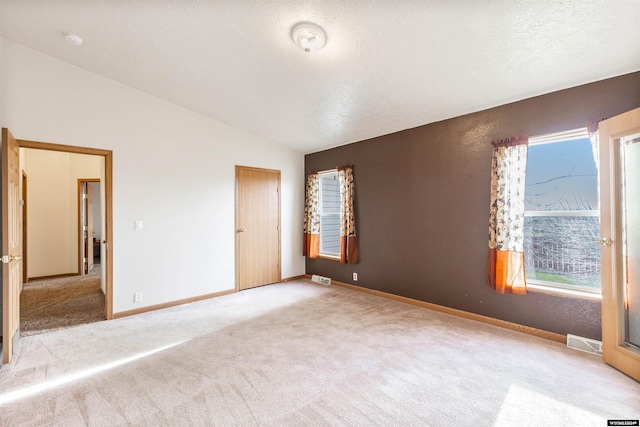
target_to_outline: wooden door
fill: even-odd
[[[601,220],[602,266],[602,320],[603,360],[617,369],[640,381],[640,108],[599,123]]]
[[[79,256],[79,274],[83,275],[88,274],[88,251],[87,228],[87,183],[78,179],[79,191],[78,198],[79,208],[79,249],[80,247]]]
[[[87,273],[90,273],[93,269],[94,256],[93,245],[94,224],[93,217],[93,200],[94,196],[93,191],[93,187],[89,182],[85,183],[86,189],[86,203],[85,207],[86,211],[86,230],[85,239],[86,245],[87,269]]]
[[[3,311],[3,363],[9,363],[19,340],[20,294],[22,283],[21,266],[22,244],[21,216],[20,207],[20,194],[19,145],[7,128],[2,128],[2,159],[1,163],[2,173],[2,223],[3,299],[2,303]]]
[[[94,243],[93,241],[94,229],[93,206],[95,194],[93,183],[99,183],[100,179],[78,179],[78,240],[79,248],[78,252],[79,274],[83,275],[88,274],[93,270],[94,264]]]
[[[236,166],[236,289],[241,290],[281,281],[280,260],[280,171]]]
[[[23,276],[22,278],[24,284],[28,281],[27,253],[27,235],[28,227],[27,223],[28,219],[28,178],[26,172],[22,170],[22,240],[22,271]]]

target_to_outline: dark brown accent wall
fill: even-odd
[[[326,276],[336,280],[562,334],[568,333],[601,340],[601,308],[598,302],[533,293],[523,296],[497,294],[485,285],[487,253],[491,141],[518,135],[538,135],[584,127],[587,121],[597,121],[640,107],[640,72],[625,75],[528,99],[467,115],[307,155],[305,161],[305,171],[330,169],[343,164],[353,164],[356,196],[357,229],[360,251],[360,264],[346,265],[327,259],[306,259],[306,273]],[[352,272],[358,272],[358,282],[352,282]]]

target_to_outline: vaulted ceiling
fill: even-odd
[[[188,109],[306,153],[387,134],[549,92],[640,70],[640,3],[636,0],[381,0],[377,1],[229,0],[83,0],[0,0],[0,36],[25,46]],[[306,54],[291,41],[291,29],[300,21],[311,21],[323,27],[327,34],[327,44],[316,53]],[[67,32],[78,33],[84,40],[83,46],[72,46],[62,36]]]

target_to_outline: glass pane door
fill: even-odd
[[[640,350],[640,232],[640,133],[619,139],[619,150],[620,166],[619,170],[620,194],[619,224],[622,239],[620,247],[621,275],[622,305],[624,337],[625,345],[635,350]]]
[[[600,214],[601,234],[599,240],[601,245],[602,277],[602,328],[603,360],[640,382],[640,108],[603,121],[599,123],[600,185]]]

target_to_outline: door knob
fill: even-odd
[[[237,230],[240,234],[241,233],[244,232],[244,228],[241,228]]]
[[[15,255],[3,255],[1,261],[2,259],[2,263],[7,264],[10,262],[15,260],[18,261],[22,259],[23,258],[19,255],[13,256]]]
[[[603,246],[611,246],[612,241],[611,238],[607,237],[602,237],[597,239],[598,243]]]

